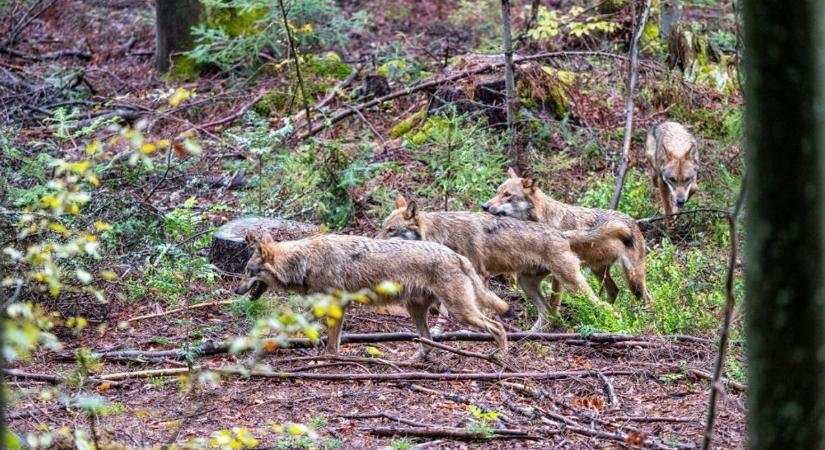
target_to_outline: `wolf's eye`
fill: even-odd
[[[674,177],[669,177],[669,180],[668,181],[673,184],[677,183],[679,181]]]

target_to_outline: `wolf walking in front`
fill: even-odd
[[[589,267],[602,282],[611,303],[615,301],[618,294],[618,287],[610,275],[609,270],[612,264],[619,260],[628,285],[636,298],[649,302],[651,298],[646,286],[644,238],[635,221],[630,217],[618,211],[579,207],[554,200],[543,193],[537,180],[519,177],[513,169],[509,169],[507,180],[498,187],[496,195],[482,206],[484,210],[494,215],[511,217],[516,219],[543,223],[562,230],[586,231],[612,222],[621,224],[632,231],[623,246],[618,246],[610,239],[594,239],[589,246],[576,246],[574,251],[584,264]],[[553,285],[553,296],[558,295],[558,285]]]
[[[587,283],[580,269],[580,260],[576,252],[586,254],[593,248],[604,250],[610,247],[612,252],[619,252],[632,241],[632,229],[622,222],[612,221],[586,231],[573,230],[561,231],[542,224],[472,212],[423,212],[418,209],[415,201],[408,202],[400,194],[396,199],[396,209],[384,221],[380,237],[438,242],[467,257],[482,278],[503,274],[516,273],[519,285],[538,310],[538,317],[532,329],[536,331],[544,327],[546,314],[558,314],[560,296],[554,295],[549,306],[541,292],[540,283],[551,272],[555,286],[561,285],[574,293],[582,293],[594,304],[600,303],[598,298]]]
[[[678,212],[697,189],[697,174],[696,163],[698,159],[698,146],[696,140],[686,127],[676,122],[663,122],[652,127],[647,135],[645,152],[651,168],[651,176],[654,186],[658,188],[664,214],[673,214]]]
[[[235,291],[239,295],[249,292],[252,299],[258,299],[267,289],[291,291],[304,294],[331,293],[339,289],[350,292],[372,288],[389,279],[401,284],[401,293],[397,296],[382,298],[381,302],[398,302],[406,307],[420,335],[426,338],[432,338],[425,318],[430,306],[438,300],[463,324],[492,334],[502,355],[507,351],[506,332],[500,323],[481,314],[481,307],[503,314],[508,311],[508,304],[486,288],[469,261],[446,247],[435,243],[377,240],[359,236],[323,235],[300,240],[275,243],[268,233],[259,238],[253,234],[247,234],[247,241],[253,249],[253,255],[246,265],[246,278]],[[340,342],[340,334],[344,318],[342,317],[328,330],[327,353],[337,354]],[[429,348],[422,344],[420,355],[425,356]]]

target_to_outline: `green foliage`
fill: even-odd
[[[263,197],[270,199],[266,205],[260,205],[262,213],[285,217],[299,216],[305,218],[320,221],[334,228],[341,228],[349,223],[355,211],[354,191],[360,188],[384,168],[384,164],[368,162],[371,153],[367,147],[353,146],[334,141],[326,142],[315,141],[292,151],[267,153],[261,177],[254,177],[251,184],[258,189],[258,199],[252,198],[257,194],[248,194],[245,200],[248,206]]]
[[[716,329],[720,309],[724,303],[723,287],[726,270],[725,256],[708,254],[704,248],[694,248],[681,252],[666,238],[647,255],[647,286],[654,300],[649,304],[638,304],[627,289],[618,267],[613,268],[611,275],[620,287],[619,297],[612,309],[607,304],[595,306],[584,298],[572,297],[565,291],[562,305],[570,309],[570,323],[579,325],[579,332],[611,332],[653,334],[705,334]],[[591,276],[589,280],[594,290],[598,290],[598,280]],[[741,291],[741,280],[736,281],[736,291]]]
[[[434,181],[420,185],[415,194],[428,197],[439,197],[452,208],[459,210],[476,209],[477,205],[493,196],[494,189],[490,182],[499,178],[508,160],[504,148],[506,140],[504,136],[482,125],[471,122],[464,117],[453,114],[449,116],[438,115],[430,117],[418,131],[406,137],[405,143],[426,166],[426,176]]]
[[[618,210],[635,218],[649,217],[658,214],[657,204],[655,203],[649,178],[634,171],[628,171],[618,208]],[[604,177],[597,175],[588,184],[591,188],[582,195],[580,202],[581,206],[596,208],[607,208],[610,203],[615,185],[615,178],[611,175]]]
[[[403,437],[401,438],[395,439],[390,442],[390,448],[393,450],[408,450],[413,447],[413,443],[408,437]]]
[[[456,9],[449,17],[450,23],[457,29],[472,33],[469,42],[474,46],[473,51],[480,52],[501,52],[502,23],[500,2],[496,0],[460,0]]]
[[[572,6],[567,13],[561,14],[556,10],[551,10],[544,6],[540,5],[536,25],[528,31],[528,36],[538,41],[550,41],[563,33],[567,36],[582,38],[597,34],[609,35],[621,30],[621,24],[611,21],[601,20],[596,16],[583,16],[586,10],[579,6]]]
[[[264,299],[255,300],[251,300],[247,297],[241,297],[231,304],[229,309],[232,315],[239,317],[242,317],[253,323],[258,319],[274,312],[274,305]]]
[[[469,431],[482,434],[487,437],[490,437],[494,435],[494,428],[490,425],[499,418],[500,413],[493,411],[485,411],[481,408],[475,405],[469,405],[468,409],[473,417],[471,425],[467,426]]]
[[[289,48],[281,10],[276,2],[265,0],[202,0],[207,9],[208,21],[193,29],[197,47],[186,54],[199,64],[215,65],[224,71],[248,73],[262,64],[261,53],[267,51],[277,58],[286,58]],[[289,26],[299,53],[307,53],[321,49],[347,46],[350,33],[362,30],[368,16],[362,11],[347,17],[332,0],[293,0],[285,2]]]

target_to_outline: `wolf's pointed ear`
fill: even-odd
[[[539,182],[537,179],[533,178],[524,178],[522,181],[522,186],[525,191],[532,191],[539,188]]]
[[[415,200],[408,202],[404,215],[404,219],[407,220],[413,219],[417,214],[417,205]]]
[[[266,232],[264,232],[259,242],[259,247],[261,254],[264,259],[270,259],[274,255],[275,251],[273,247],[275,244],[275,242],[270,234]]]
[[[256,247],[259,241],[257,233],[254,231],[250,230],[246,232],[245,237],[245,242],[246,242],[248,246]]]
[[[395,202],[396,208],[406,208],[407,206],[407,201],[403,195],[399,194],[395,197]]]
[[[509,178],[519,178],[519,177],[516,171],[512,167],[508,167],[507,174]]]

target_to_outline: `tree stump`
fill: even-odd
[[[222,271],[237,274],[243,273],[247,261],[252,255],[252,249],[247,246],[245,239],[247,232],[268,232],[275,241],[297,240],[321,233],[320,229],[314,224],[274,218],[256,217],[247,217],[237,218],[221,226],[214,235],[208,257],[211,262]]]

